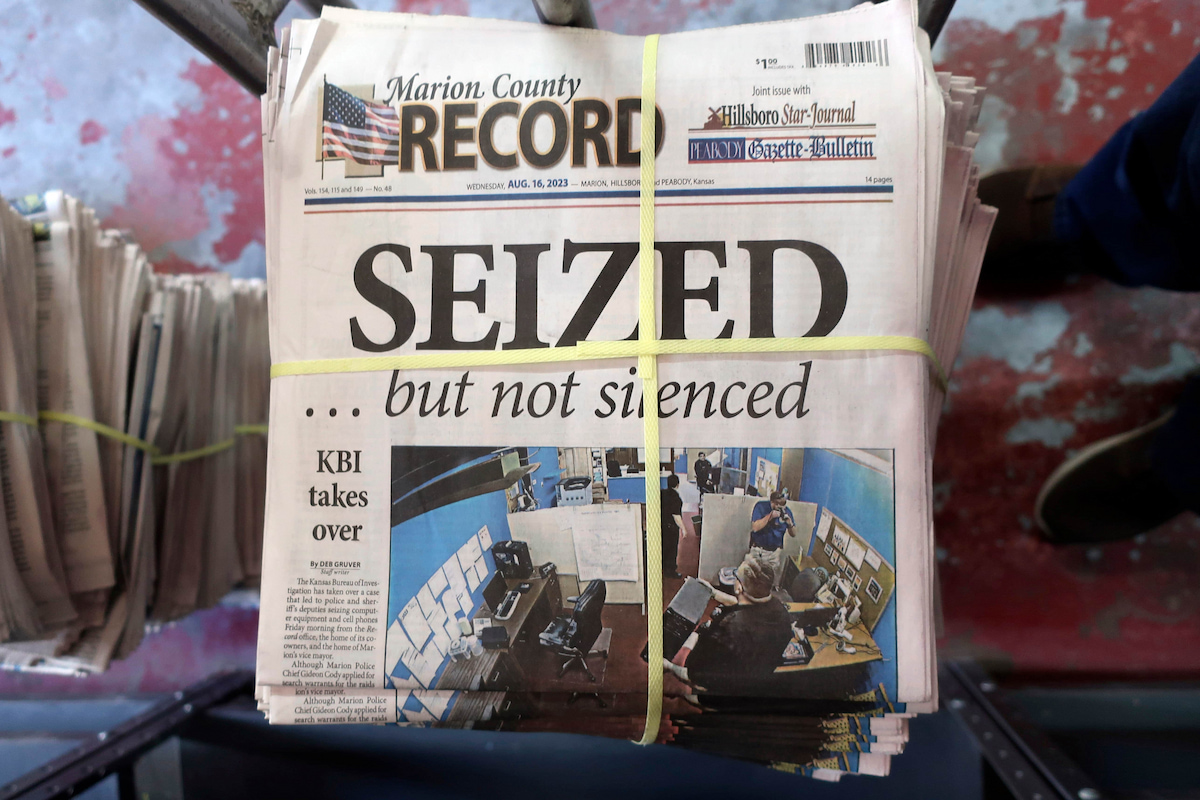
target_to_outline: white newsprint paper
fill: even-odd
[[[399,370],[354,360],[300,375],[302,361],[564,349],[578,343],[637,339],[642,37],[477,19],[325,10],[321,19],[294,23],[272,61],[264,104],[272,384],[258,676],[261,705],[275,722],[461,723],[493,718],[520,692],[646,694],[646,614],[684,620],[665,694],[873,700],[887,713],[934,703],[930,446],[942,396],[934,361],[915,352],[890,350],[672,355],[657,358],[662,452],[646,458],[637,358]],[[934,74],[912,2],[893,1],[804,20],[662,35],[656,65],[655,297],[660,341],[898,336],[934,342],[952,363],[991,219],[974,198],[973,171],[943,180],[946,153],[957,147],[969,163],[981,93],[972,82]],[[643,534],[646,471],[662,476],[664,595],[647,598]]]

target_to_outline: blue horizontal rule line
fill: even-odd
[[[305,198],[304,205],[407,203],[488,202],[505,201],[596,199],[637,199],[640,195],[640,190],[577,192],[538,192],[460,195],[371,196],[353,197]],[[655,197],[694,197],[816,194],[864,194],[893,193],[892,185],[857,185],[851,186],[772,187],[721,189],[656,189]]]

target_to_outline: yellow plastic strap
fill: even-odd
[[[58,422],[84,428],[127,445],[155,455],[159,454],[159,449],[153,444],[93,420],[64,412],[50,411],[40,411],[39,418],[43,421]]]
[[[250,424],[236,425],[234,429],[235,435],[241,436],[248,435],[267,435],[268,426],[265,422],[261,424]]]
[[[39,418],[43,421],[64,423],[84,428],[132,447],[145,451],[151,455],[151,464],[162,465],[180,463],[209,456],[231,448],[236,444],[236,438],[232,437],[208,446],[173,454],[162,454],[159,448],[153,444],[93,420],[64,412],[48,411],[40,411]],[[266,424],[235,426],[235,433],[240,434],[266,433]],[[28,424],[37,424],[30,418],[6,412],[0,412],[0,421],[13,421]]]
[[[154,456],[151,460],[152,464],[157,465],[176,464],[201,458],[228,450],[236,444],[236,437],[231,437],[225,440],[204,447],[178,453]]]
[[[945,392],[947,385],[946,374],[929,344],[920,338],[905,336],[827,336],[760,339],[614,341],[586,342],[568,347],[498,351],[472,351],[468,352],[310,360],[276,363],[271,366],[271,377],[401,370],[445,369],[553,363],[639,357],[645,355],[705,355],[808,352],[851,352],[874,353],[892,351],[917,353],[926,357],[935,369],[937,385]]]
[[[638,744],[647,745],[656,741],[661,724],[663,693],[662,570],[660,496],[658,385],[656,350],[638,354],[639,370],[643,385],[644,419],[646,547],[647,646],[648,678],[646,721],[643,735]],[[644,347],[652,346],[656,339],[655,255],[654,245],[655,219],[654,199],[655,177],[656,67],[659,35],[649,35],[644,41],[641,98],[640,167],[639,311],[638,344]]]
[[[0,411],[0,422],[10,422],[22,424],[33,427],[38,427],[38,421],[36,417],[10,412],[6,412]]]

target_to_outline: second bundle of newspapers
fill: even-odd
[[[268,365],[265,284],[217,274],[159,275],[127,233],[102,228],[95,211],[60,190],[0,203],[0,669],[83,676],[102,671],[137,648],[147,625],[168,622],[219,601],[236,583],[254,583],[259,571],[265,473],[265,426]]]
[[[936,708],[931,460],[938,414],[966,321],[994,211],[979,204],[972,158],[982,91],[972,80],[935,73],[912,1],[896,0],[811,19],[648,37],[475,19],[325,9],[320,19],[294,22],[272,57],[263,106],[272,382],[257,684],[260,706],[274,723],[379,722],[421,726],[579,732],[674,744],[830,777],[849,772],[884,774],[907,738],[906,717]]]

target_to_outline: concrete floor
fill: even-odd
[[[1103,547],[1056,549],[1040,541],[1032,529],[1032,504],[1041,482],[1065,456],[1094,439],[1149,421],[1170,405],[1184,375],[1200,362],[1200,306],[1190,297],[1152,290],[1132,291],[1085,279],[1047,297],[978,297],[945,412],[935,464],[937,526],[946,628],[943,652],[978,654],[1032,672],[1175,676],[1200,673],[1200,526],[1188,515],[1134,542]],[[68,15],[35,0],[0,0],[0,193],[10,196],[63,187],[98,209],[107,224],[131,229],[165,271],[223,269],[243,276],[263,273],[262,171],[257,101],[129,0],[75,0]],[[1188,0],[960,0],[935,53],[940,65],[978,78],[990,87],[979,154],[985,168],[1087,159],[1124,120],[1150,104],[1200,47],[1200,5]],[[195,616],[148,639],[140,651],[105,675],[85,681],[0,675],[0,692],[90,693],[156,691],[184,685],[220,667],[253,663],[255,614],[248,609],[218,608]],[[845,0],[800,2],[728,0],[593,0],[601,27],[629,33],[659,32],[784,17],[845,7]],[[529,0],[398,0],[395,9],[534,19]],[[393,8],[387,0],[359,1],[360,6]]]

